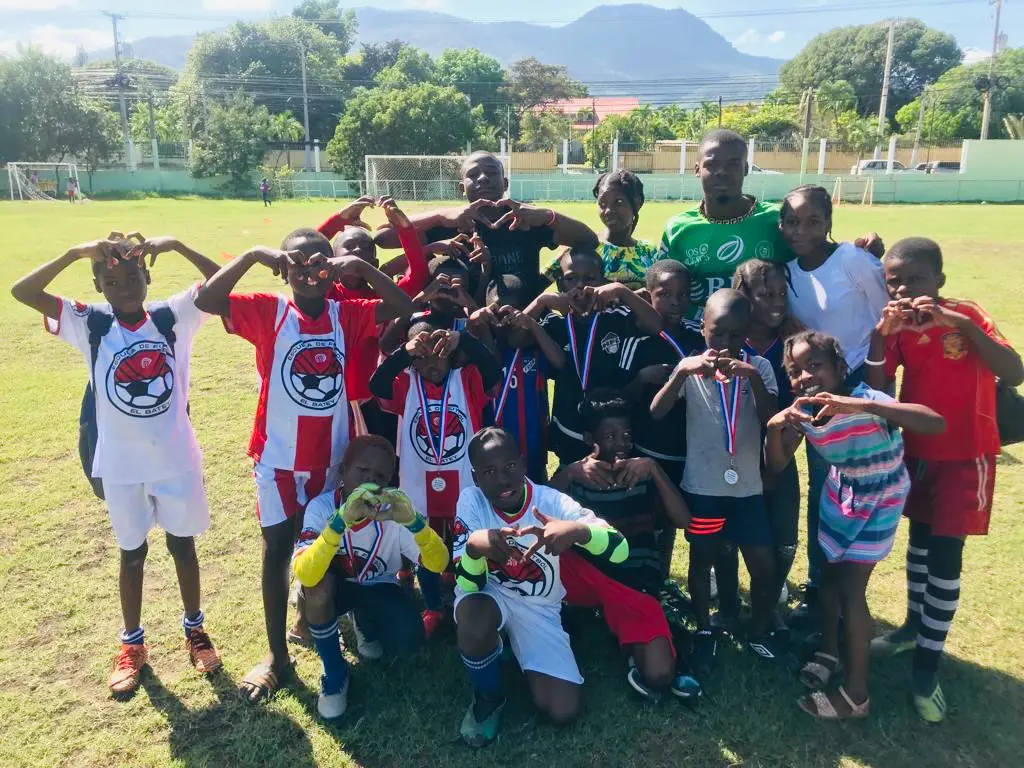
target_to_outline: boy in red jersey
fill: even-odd
[[[325,236],[312,229],[298,229],[283,240],[283,252],[256,246],[225,266],[199,289],[195,304],[204,311],[224,317],[229,330],[255,345],[260,394],[248,453],[255,460],[254,476],[257,488],[257,512],[264,540],[262,586],[269,654],[241,681],[242,694],[255,703],[273,692],[291,669],[285,638],[289,563],[297,526],[307,501],[337,485],[340,461],[351,436],[347,391],[359,373],[348,361],[375,332],[377,324],[412,311],[411,301],[390,279],[367,262],[352,256],[335,257]],[[242,275],[259,262],[287,280],[293,297],[266,293],[231,294]],[[365,280],[381,298],[340,301],[326,298],[334,283],[348,273]]]
[[[911,521],[907,558],[908,606],[905,624],[871,643],[876,652],[895,654],[914,649],[913,698],[917,711],[926,722],[940,722],[946,715],[946,702],[937,678],[937,668],[959,599],[963,544],[966,535],[987,535],[991,510],[996,456],[1001,451],[996,420],[996,378],[1014,387],[1024,380],[1021,358],[999,332],[987,312],[971,302],[940,298],[939,293],[945,282],[940,246],[926,238],[909,238],[896,243],[884,260],[886,286],[891,298],[873,337],[867,361],[869,385],[880,388],[894,381],[897,367],[904,367],[900,401],[928,406],[946,419],[946,432],[931,436],[906,432],[904,436],[907,467],[911,477],[911,489],[904,513]]]

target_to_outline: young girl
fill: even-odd
[[[639,212],[645,201],[642,181],[628,169],[602,174],[595,185],[593,193],[598,205],[600,218],[606,228],[597,250],[604,264],[605,277],[610,282],[624,283],[631,291],[645,288],[645,272],[657,258],[657,246],[647,241],[634,239],[633,234],[639,221]]]
[[[866,601],[866,587],[875,564],[888,556],[911,484],[903,462],[903,441],[897,426],[921,434],[939,434],[946,428],[943,418],[925,406],[900,402],[861,383],[850,388],[844,356],[835,337],[807,330],[787,339],[784,345],[785,366],[797,399],[768,422],[767,457],[769,469],[777,473],[790,463],[803,435],[832,467],[821,495],[819,544],[826,559],[821,582],[822,647],[802,669],[799,678],[813,692],[799,701],[799,707],[816,718],[830,720],[867,717],[870,705],[867,687],[868,645],[872,637],[872,619]],[[823,691],[843,665],[845,682],[830,694]],[[843,617],[845,664],[839,663],[839,617]]]
[[[784,199],[780,213],[780,232],[797,259],[789,263],[790,277],[788,296],[790,312],[803,326],[835,337],[845,354],[845,361],[853,384],[864,380],[863,368],[872,332],[888,300],[879,259],[852,243],[837,243],[831,239],[832,207],[830,194],[821,186],[801,186],[791,191]],[[807,457],[809,479],[807,528],[808,550],[808,587],[802,604],[790,616],[790,625],[811,627],[816,623],[816,597],[822,559],[817,544],[818,501],[829,466],[809,444]]]

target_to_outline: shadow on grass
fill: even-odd
[[[309,735],[297,722],[265,705],[253,705],[243,701],[232,678],[223,671],[208,680],[217,700],[209,706],[201,709],[188,709],[174,694],[167,690],[155,673],[143,676],[142,685],[153,707],[167,718],[169,729],[169,745],[171,757],[187,767],[216,766],[227,768],[237,766],[266,766],[272,764],[285,764],[298,767],[314,764]],[[301,685],[294,685],[298,692]]]

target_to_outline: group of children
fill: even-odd
[[[751,575],[748,647],[760,658],[777,661],[787,653],[787,630],[779,606],[798,540],[799,482],[793,454],[804,437],[830,466],[821,494],[817,538],[825,559],[820,586],[820,643],[799,672],[810,691],[799,706],[819,719],[847,719],[868,714],[868,646],[893,653],[914,648],[914,700],[925,720],[940,721],[946,711],[936,669],[957,602],[963,536],[986,533],[999,443],[995,425],[995,379],[1015,386],[1024,377],[1020,359],[978,306],[938,297],[944,281],[939,246],[918,237],[895,244],[882,262],[889,299],[870,339],[866,383],[852,381],[839,341],[818,329],[802,329],[789,311],[785,242],[803,248],[766,205],[742,195],[734,138],[717,133],[702,143],[698,166],[706,197],[693,222],[671,222],[661,253],[632,237],[643,201],[642,183],[630,172],[604,175],[593,190],[607,231],[603,244],[585,225],[549,210],[504,199],[507,181],[496,157],[476,152],[462,166],[466,206],[407,217],[391,199],[360,199],[316,229],[296,229],[277,249],[253,248],[221,267],[174,239],[121,235],[77,246],[17,282],[14,297],[43,314],[49,330],[79,348],[89,368],[99,438],[86,470],[100,482],[121,552],[120,587],[124,626],[109,686],[116,695],[133,692],[148,658],[141,621],[141,587],[148,529],[163,527],[181,586],[185,640],[194,668],[206,674],[220,668],[220,655],[205,630],[194,538],[210,525],[199,450],[188,416],[189,353],[195,333],[210,314],[255,347],[260,392],[249,446],[263,546],[262,587],[268,653],[241,681],[242,695],[255,702],[275,692],[292,672],[286,633],[290,576],[301,584],[294,638],[308,638],[324,663],[317,712],[331,721],[346,710],[349,670],[341,651],[338,618],[351,613],[360,658],[411,654],[451,618],[473,693],[459,733],[473,747],[495,740],[504,703],[499,665],[507,642],[523,671],[535,706],[557,724],[579,715],[583,680],[560,619],[562,604],[598,609],[624,651],[627,685],[647,701],[697,699],[723,633],[739,628],[738,552]],[[865,589],[874,565],[888,554],[902,512],[912,518],[906,624],[874,642]],[[705,248],[683,244],[695,232],[736,225],[760,228],[774,215],[772,242],[725,258],[730,287],[716,286]],[[154,258],[173,250],[195,264],[204,281],[164,302],[144,304]],[[78,259],[88,259],[105,304],[82,304],[47,293],[48,283]],[[232,293],[240,278],[258,264],[284,279],[291,295]],[[688,597],[668,576],[678,530],[689,542]],[[389,222],[373,235],[359,216],[376,204]],[[540,273],[540,249],[565,246],[547,278]],[[666,617],[666,605],[692,616],[692,635]],[[424,609],[421,613],[406,582],[410,566],[416,569]],[[398,247],[404,255],[378,269],[377,248]],[[905,369],[900,401],[886,394],[898,367]],[[833,253],[828,226],[817,245]],[[714,572],[720,611],[711,615]],[[549,479],[548,450],[559,460]]]

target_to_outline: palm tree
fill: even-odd
[[[1016,140],[1024,140],[1024,115],[1019,114],[1017,115],[1008,115],[1003,118],[1003,123],[1009,138]]]

